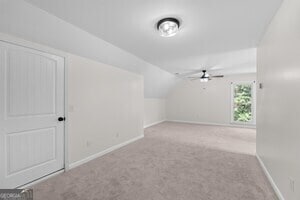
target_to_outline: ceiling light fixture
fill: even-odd
[[[206,73],[206,70],[201,71],[203,72],[203,74],[200,78],[200,82],[208,82],[209,80],[209,74]]]
[[[161,36],[164,37],[170,37],[176,35],[179,29],[180,23],[178,19],[174,18],[164,18],[159,21],[158,20],[157,27],[158,31],[159,31]]]
[[[200,78],[200,82],[208,82],[209,80],[209,78]]]

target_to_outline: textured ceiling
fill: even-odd
[[[168,71],[173,73],[178,72],[183,73],[187,71],[203,68],[208,69],[218,69],[225,73],[243,73],[255,71],[256,56],[255,49],[266,27],[282,2],[281,0],[171,0],[54,0],[25,0],[28,2],[60,18],[143,59],[148,62]],[[180,31],[176,36],[169,38],[160,37],[155,28],[157,21],[162,18],[170,16],[180,18],[182,25]]]

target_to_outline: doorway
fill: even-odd
[[[60,170],[64,168],[64,97],[65,93],[64,88],[64,58],[37,50],[21,46],[0,41],[0,125],[1,129],[0,136],[0,188],[15,188],[23,185]]]

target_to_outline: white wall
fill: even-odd
[[[256,81],[256,74],[245,74],[243,75],[238,75],[226,76],[223,78],[218,79],[214,79],[206,83],[202,83],[199,81],[191,81],[187,80],[179,83],[173,88],[167,98],[166,104],[167,114],[167,119],[170,120],[192,122],[215,124],[229,125],[231,121],[231,82],[238,81]]]
[[[143,135],[143,80],[142,76],[84,58],[72,55],[68,57],[68,91],[69,113],[69,149],[70,163],[83,159],[91,155],[95,154],[113,146],[129,140],[136,137]]]
[[[175,79],[173,75],[161,69],[156,66],[152,65],[137,57],[101,39],[94,36],[83,30],[52,15],[47,12],[32,5],[22,0],[0,0],[0,32],[12,35],[57,49],[77,55],[88,58],[133,72],[144,76],[145,94],[145,98],[160,98],[165,97],[169,89],[173,86]]]
[[[275,183],[286,200],[300,200],[300,108],[299,104],[300,100],[300,0],[284,0],[280,9],[271,23],[258,48],[258,82],[263,83],[263,89],[258,90],[257,129],[257,152]],[[292,192],[289,179],[295,180],[295,191]]]
[[[155,124],[163,121],[166,120],[166,103],[165,99],[145,99],[144,102],[144,127],[148,127]]]
[[[143,76],[112,66],[54,49],[47,46],[38,44],[5,34],[0,33],[0,40],[39,50],[45,52],[66,58],[67,80],[67,99],[68,113],[67,117],[68,129],[68,143],[67,150],[69,154],[67,162],[73,167],[77,165],[76,161],[89,160],[90,156],[95,155],[107,150],[127,143],[135,139],[143,137],[144,94],[143,93]]]

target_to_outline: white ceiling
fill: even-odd
[[[222,73],[238,73],[255,72],[256,64],[256,54],[254,49],[257,45],[272,17],[280,5],[283,0],[25,0],[28,2],[60,18],[141,58],[150,63],[158,66],[172,73],[178,72],[182,73],[203,68],[208,69],[212,68],[221,70]],[[157,21],[164,17],[170,17],[170,16],[179,18],[182,22],[181,30],[176,36],[169,38],[160,37],[155,28]]]

